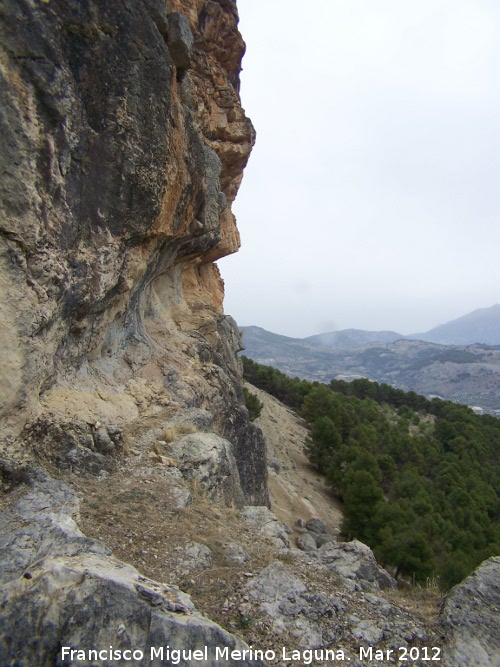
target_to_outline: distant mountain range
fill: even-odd
[[[489,308],[481,309],[422,334],[406,336],[390,331],[374,332],[352,329],[316,335],[301,339],[276,334],[255,326],[241,328],[246,355],[260,363],[271,365],[292,376],[327,382],[336,377],[346,378],[366,377],[375,381],[384,382],[408,391],[412,390],[427,396],[438,395],[444,398],[471,405],[483,407],[487,410],[500,410],[500,304]]]
[[[500,345],[500,304],[496,304],[488,308],[478,309],[459,318],[442,325],[438,326],[423,334],[415,334],[407,337],[409,338],[450,345],[468,345],[476,343],[483,343],[491,345]]]
[[[478,343],[493,345],[500,345],[500,303],[487,308],[478,309],[459,318],[434,328],[424,333],[405,335],[392,331],[368,331],[356,329],[350,329],[320,334],[301,339],[310,343],[323,346],[348,349],[375,342],[388,343],[403,339],[419,340],[449,345],[468,345]]]
[[[382,342],[380,343],[391,342],[404,338],[405,336],[396,332],[390,331],[368,331],[356,329],[348,329],[344,330],[320,334],[308,337],[303,340],[315,345],[320,345],[329,347],[342,348],[346,349],[356,347],[375,342]]]

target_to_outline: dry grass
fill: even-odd
[[[385,597],[401,608],[422,619],[425,623],[432,624],[436,621],[445,593],[439,587],[439,582],[433,578],[428,580],[425,586],[418,585],[410,586],[404,586],[400,585],[396,590],[390,591],[385,591]]]
[[[165,427],[163,431],[164,440],[168,443],[173,442],[177,440],[183,435],[191,434],[197,431],[196,427],[193,424],[187,423],[183,424],[176,424],[172,426]]]
[[[235,508],[229,508],[210,501],[196,488],[191,487],[192,503],[181,509],[173,509],[167,481],[158,477],[124,479],[123,475],[118,473],[103,480],[90,479],[83,482],[77,478],[72,480],[80,496],[84,495],[81,510],[80,526],[85,534],[103,541],[118,558],[132,564],[145,575],[158,581],[177,585],[191,595],[197,607],[215,621],[232,631],[239,628],[241,613],[236,609],[229,610],[224,607],[225,601],[248,582],[244,574],[259,571],[276,557],[276,547],[265,536],[257,540]],[[212,563],[210,568],[179,575],[177,568],[184,554],[184,546],[191,541],[206,545],[212,551]],[[235,542],[246,550],[251,559],[242,565],[230,561],[225,545],[229,542]]]

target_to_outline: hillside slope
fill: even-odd
[[[312,517],[320,518],[335,532],[339,532],[342,518],[340,507],[321,477],[307,459],[304,449],[308,433],[305,423],[291,410],[275,398],[246,382],[249,390],[257,396],[264,406],[261,415],[255,422],[262,430],[266,439],[268,462],[268,481],[272,510],[280,520],[296,530],[296,521],[300,519],[305,522]]]
[[[376,342],[381,343],[391,342],[405,337],[403,335],[392,331],[368,331],[356,329],[347,329],[339,331],[331,332],[307,337],[303,339],[306,342],[324,346],[339,348],[352,348],[359,347],[363,345]]]

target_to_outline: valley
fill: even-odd
[[[386,383],[405,391],[414,391],[429,397],[438,396],[448,400],[480,408],[487,413],[500,414],[500,347],[483,344],[463,345],[445,345],[417,340],[401,339],[389,342],[375,342],[349,347],[331,347],[311,343],[309,339],[296,339],[274,334],[258,327],[242,327],[244,354],[258,363],[273,366],[293,377],[326,383],[335,378],[347,380],[363,377],[381,383]]]

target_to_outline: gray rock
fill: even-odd
[[[352,590],[357,588],[370,592],[377,592],[380,588],[396,588],[396,581],[377,562],[371,549],[366,545],[356,540],[345,543],[339,543],[329,542],[323,545],[316,553],[323,563],[327,564],[335,573],[339,575],[348,588]]]
[[[306,585],[279,561],[274,561],[257,576],[246,585],[251,597],[260,602],[260,609],[272,619],[274,630],[281,634],[292,635],[298,647],[311,648],[316,648],[327,645],[336,638],[338,631],[336,620],[336,612],[342,609],[342,604],[338,598],[321,594],[309,593]]]
[[[180,575],[184,575],[194,570],[203,570],[209,568],[212,563],[212,552],[207,546],[196,542],[189,542],[183,547],[178,547],[181,554],[175,571]]]
[[[358,623],[351,631],[352,636],[357,640],[372,646],[378,643],[383,637],[383,631],[379,625],[369,620],[365,620]]]
[[[104,545],[81,534],[73,518],[78,514],[78,500],[70,488],[40,471],[32,474],[31,487],[12,508],[0,515],[0,525],[3,529],[0,541],[0,664],[21,667],[46,667],[68,663],[61,656],[61,647],[106,650],[111,645],[116,649],[132,648],[143,651],[149,664],[158,667],[161,660],[149,661],[150,646],[178,649],[208,646],[209,656],[207,665],[214,667],[221,662],[215,660],[215,646],[241,650],[248,648],[241,641],[196,612],[190,598],[173,586],[167,586],[144,577],[134,568],[112,557]],[[260,660],[229,660],[228,665],[265,667]]]
[[[337,541],[336,536],[325,533],[312,533],[312,537],[314,538],[316,545],[319,548],[328,543]]]
[[[313,536],[309,533],[304,533],[306,534],[299,535],[297,539],[297,546],[303,551],[309,552],[317,550],[317,545],[315,540]]]
[[[268,467],[272,470],[277,474],[279,474],[281,470],[281,465],[279,461],[276,459],[272,458],[268,460]]]
[[[104,454],[112,452],[114,449],[114,443],[111,438],[106,428],[99,428],[94,435],[94,439],[95,445],[98,451],[104,453]]]
[[[120,449],[111,438],[107,429],[103,427],[99,429],[92,436],[92,429],[86,422],[73,420],[66,420],[47,417],[41,417],[26,427],[25,432],[25,437],[31,449],[38,455],[49,460],[62,470],[69,471],[79,475],[98,475],[111,472],[115,467],[115,460],[108,455],[118,453]],[[119,444],[121,435],[115,432],[114,437]]]
[[[331,534],[330,528],[321,520],[317,518],[311,518],[306,522],[305,526],[307,530],[313,533],[322,534]]]
[[[266,507],[258,506],[249,506],[242,509],[242,515],[245,520],[252,525],[257,526],[267,536],[275,539],[275,542],[278,547],[289,547],[289,541],[286,529],[278,520],[274,513]]]
[[[214,421],[214,415],[209,411],[199,408],[191,408],[182,411],[174,416],[174,417],[164,425],[167,427],[179,424],[186,424],[194,426],[197,430],[210,430]]]
[[[202,491],[206,492],[209,497],[222,499],[228,504],[234,503],[243,505],[243,498],[238,471],[230,442],[213,433],[194,433],[183,437],[174,444],[170,450],[171,456],[179,461],[179,468],[188,480],[196,483]]]
[[[239,545],[233,542],[224,544],[224,548],[228,559],[232,561],[237,564],[242,565],[250,560],[249,554]]]
[[[444,627],[447,640],[443,651],[447,666],[454,667],[500,667],[500,557],[494,557],[485,561],[468,577],[449,592],[444,601],[439,618]]]
[[[23,495],[14,508],[3,513],[0,525],[7,528],[11,525],[22,524],[0,535],[0,581],[4,583],[19,577],[29,568],[32,563],[44,558],[53,551],[61,557],[78,555],[83,552],[109,556],[111,552],[102,543],[84,536],[79,530],[74,519],[78,516],[79,504],[74,492],[66,485],[51,478],[39,468],[31,473],[31,488]]]
[[[188,19],[182,14],[178,12],[172,12],[167,15],[168,23],[168,45],[170,54],[177,68],[182,70],[187,69],[190,65],[194,38],[192,34]]]
[[[72,471],[76,474],[81,475],[89,474],[94,476],[98,476],[108,474],[112,469],[112,465],[109,460],[102,454],[92,451],[86,447],[77,446],[68,451],[58,461],[60,469]]]
[[[227,199],[226,195],[222,192],[220,192],[218,196],[219,210],[221,214],[226,208],[227,206]]]
[[[281,598],[285,597],[290,598],[299,594],[307,591],[305,584],[286,568],[284,564],[279,561],[274,561],[273,563],[260,572],[258,576],[250,581],[247,585],[249,591],[252,596],[262,602],[271,603],[275,603]]]
[[[221,415],[219,423],[222,435],[232,443],[240,477],[241,486],[245,499],[245,504],[249,505],[270,506],[267,484],[267,452],[265,440],[261,429],[256,425],[248,422],[248,411],[243,405],[236,409],[231,409],[226,407]],[[225,317],[219,320],[219,329],[221,336],[226,336],[229,328],[233,326],[234,322],[231,318]]]
[[[165,467],[162,472],[162,474],[169,482],[168,491],[172,500],[172,507],[175,509],[181,509],[192,503],[192,496],[180,470],[174,467]]]

